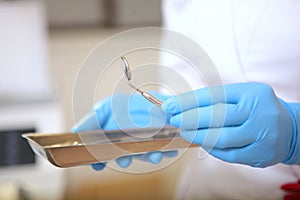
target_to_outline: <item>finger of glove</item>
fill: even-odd
[[[221,127],[238,126],[242,124],[247,120],[250,113],[248,109],[240,109],[239,105],[235,104],[216,104],[216,105],[198,108],[192,109],[173,116],[170,120],[170,122],[173,126],[178,127],[185,129],[213,128]]]
[[[153,164],[157,164],[160,163],[163,157],[163,156],[162,152],[158,151],[153,151],[155,152],[150,152],[143,154],[133,155],[133,158],[141,161],[148,162]]]
[[[221,149],[215,148],[211,149],[209,153],[215,157],[224,161],[232,163],[235,163],[248,165],[254,167],[264,167],[268,166],[268,163],[264,160],[266,159],[260,159],[261,156],[252,150],[256,148],[251,145],[243,147],[239,148],[235,148]]]
[[[178,156],[178,151],[176,150],[173,150],[169,151],[162,151],[163,158],[173,158],[177,156]]]
[[[131,95],[131,96],[123,94],[119,94],[112,97],[110,103],[108,104],[98,106],[96,110],[97,116],[101,117],[102,116],[106,116],[107,110],[107,106],[110,110],[109,114],[106,120],[102,127],[105,129],[124,129],[139,128],[160,127],[164,125],[167,121],[167,117],[166,113],[148,101],[140,95]]]
[[[195,143],[206,147],[223,149],[230,148],[234,148],[243,147],[252,143],[255,142],[255,138],[253,138],[252,134],[248,134],[243,128],[239,127],[227,127],[223,128],[202,129],[196,130],[182,130],[180,131],[180,135],[186,140],[191,143]]]
[[[234,104],[238,102],[240,97],[243,93],[242,91],[245,89],[244,84],[229,84],[231,85],[217,86],[209,87],[186,93],[181,94],[173,97],[168,98],[167,100],[163,102],[162,109],[166,112],[172,114],[176,114],[188,110],[198,107],[208,106],[219,103],[229,103]]]
[[[103,170],[106,166],[107,163],[105,162],[101,163],[99,163],[91,164],[91,165],[94,170],[99,171]]]
[[[122,156],[124,157],[120,157],[115,160],[118,165],[122,168],[126,168],[131,165],[132,161],[132,156]]]
[[[131,115],[129,117],[134,126],[135,126],[138,128],[145,128],[158,127],[162,127],[169,123],[168,121],[169,116],[159,108],[157,106],[153,105],[152,105],[146,109],[145,108],[141,109],[138,111],[130,111],[129,115]]]
[[[121,157],[116,159],[117,164],[121,167],[124,168],[125,168],[131,165],[132,161],[132,159],[136,159],[141,161],[148,162],[153,164],[157,164],[160,163],[163,157],[169,158],[173,158],[177,156],[178,155],[178,151],[176,150],[171,150],[173,151],[168,151],[162,152],[158,151],[154,152],[149,152],[145,154],[130,155]]]
[[[160,163],[163,158],[173,158],[177,156],[178,156],[178,151],[176,150],[172,150],[170,151],[159,151],[149,152],[146,154],[144,156],[148,162],[155,164],[156,164]]]

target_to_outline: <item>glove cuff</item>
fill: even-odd
[[[288,164],[300,164],[300,135],[297,134],[300,133],[300,104],[298,103],[285,103],[291,114],[291,115],[293,122],[293,127],[294,131],[293,136],[291,147],[291,150],[287,158],[283,163]]]

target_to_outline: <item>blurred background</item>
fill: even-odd
[[[172,199],[176,184],[176,178],[182,162],[178,162],[164,169],[154,172],[142,174],[128,174],[109,169],[99,172],[94,171],[88,166],[61,169],[53,166],[44,160],[35,156],[21,136],[23,132],[56,132],[69,131],[74,123],[72,108],[72,92],[76,74],[84,60],[95,46],[112,35],[131,28],[149,26],[161,26],[162,22],[161,5],[161,0],[43,0],[8,0],[0,2],[0,121],[0,199]],[[158,52],[145,55],[141,54],[136,59],[132,58],[135,64],[142,63],[146,60],[154,62],[158,60]],[[82,96],[82,114],[89,110]],[[110,94],[110,90],[104,90],[99,99]],[[116,73],[121,76],[120,69],[116,68]],[[108,79],[107,84],[114,79]]]

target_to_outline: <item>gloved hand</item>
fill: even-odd
[[[132,95],[124,94],[117,94],[101,101],[94,106],[93,112],[88,115],[76,125],[72,128],[72,132],[94,130],[101,129],[108,130],[112,130],[140,128],[146,128],[155,127],[160,128],[169,123],[169,116],[159,108],[151,103],[139,94]],[[115,159],[118,165],[123,168],[128,167],[131,163],[133,158],[156,164],[160,162],[163,157],[174,157],[177,155],[177,151],[171,151],[163,152],[158,151],[154,152],[151,152],[144,154],[125,156]],[[101,170],[105,167],[106,163],[91,164],[95,170]],[[163,101],[169,97],[157,93],[152,94]]]
[[[258,167],[264,167],[276,164],[280,162],[290,164],[300,164],[300,139],[298,135],[300,124],[300,104],[287,103],[276,97],[272,88],[266,84],[258,83],[239,83],[221,86],[217,86],[206,88],[191,92],[167,99],[163,104],[163,110],[169,114],[173,115],[170,120],[171,124],[182,129],[180,134],[187,141],[198,144],[208,151],[215,157],[228,162],[237,163]],[[223,90],[225,96],[221,95]],[[212,99],[210,94],[214,94]]]

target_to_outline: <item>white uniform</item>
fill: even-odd
[[[224,83],[252,81],[265,82],[272,86],[279,97],[287,101],[300,102],[300,0],[294,0],[169,0],[165,0],[163,4],[164,22],[165,27],[184,34],[201,45],[211,57],[217,68]],[[203,160],[199,160],[197,154],[198,150],[193,150],[190,160],[182,174],[176,197],[180,199],[281,199],[284,194],[280,189],[281,185],[288,182],[296,182],[300,177],[300,167],[281,164],[263,169],[227,163],[216,159],[210,156]],[[184,75],[189,73],[183,65],[173,63],[175,70]],[[201,82],[193,88],[198,88],[203,86]]]

